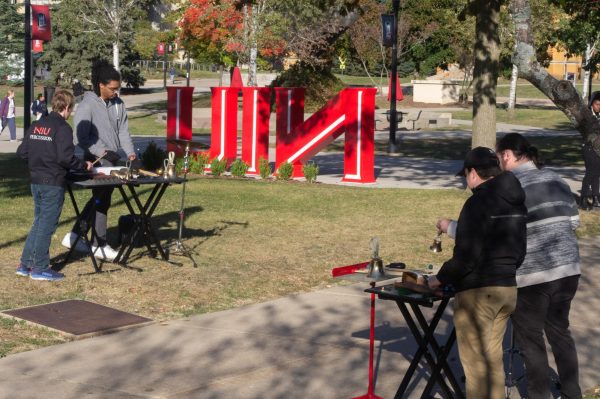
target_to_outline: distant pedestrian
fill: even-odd
[[[32,102],[31,107],[31,113],[34,117],[35,115],[36,120],[40,120],[43,116],[47,116],[48,112],[46,103],[44,95],[40,93],[37,95],[37,99]]]
[[[7,125],[10,133],[10,141],[13,142],[16,140],[16,109],[14,99],[15,94],[14,90],[8,90],[7,95],[0,104],[0,115],[2,123],[2,132]]]
[[[590,139],[583,144],[582,150],[585,168],[585,173],[583,178],[581,192],[580,209],[585,210],[590,210],[595,207],[600,209],[600,156],[594,148]],[[600,120],[600,92],[597,91],[592,94],[589,106],[596,119]]]
[[[172,66],[169,71],[171,83],[174,84],[175,82],[176,70],[174,66]]]
[[[72,88],[76,103],[80,103],[83,98],[84,91],[85,91],[83,86],[78,79],[74,79],[73,81]]]

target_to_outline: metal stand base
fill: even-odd
[[[194,268],[198,267],[193,255],[197,255],[194,251],[188,248],[183,242],[178,239],[178,240],[172,242],[167,244],[166,249],[170,260],[170,255],[180,256],[187,257],[192,263]],[[175,262],[170,262],[173,263]]]
[[[192,250],[185,246],[181,239],[183,231],[185,216],[185,207],[184,207],[186,187],[186,181],[184,181],[182,190],[178,226],[178,238],[167,245],[168,251],[172,246],[174,249],[170,251],[170,254],[178,256],[184,256],[191,260],[191,261],[196,269],[198,267],[196,262],[192,255],[195,254]],[[184,179],[186,178],[189,170],[189,152],[190,144],[186,143],[183,167]]]
[[[516,378],[513,373],[514,364],[514,360],[513,358],[516,353],[520,357],[521,353],[515,344],[514,335],[514,328],[511,323],[510,328],[511,329],[510,336],[510,347],[503,352],[507,353],[508,359],[508,368],[506,371],[505,385],[506,395],[506,399],[510,399],[513,388],[516,388],[520,380],[524,378],[524,374]]]

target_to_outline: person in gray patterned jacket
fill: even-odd
[[[580,259],[575,230],[580,224],[576,201],[567,183],[554,172],[540,167],[537,150],[521,134],[509,133],[498,141],[496,149],[503,169],[513,172],[520,182],[526,194],[525,204],[528,210],[527,225],[527,250],[524,262],[517,271],[517,305],[512,317],[516,343],[524,358],[526,369],[528,399],[551,399],[548,357],[544,340],[544,332],[553,351],[558,373],[562,398],[576,399],[582,397],[578,379],[578,360],[575,343],[569,330],[569,314],[571,302],[576,294],[580,275]]]

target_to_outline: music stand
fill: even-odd
[[[188,258],[192,261],[194,267],[198,267],[196,262],[193,256],[194,252],[185,245],[182,241],[182,235],[185,213],[184,202],[187,182],[186,177],[189,170],[189,152],[190,144],[188,141],[185,145],[185,152],[183,166],[183,176],[184,180],[182,184],[182,190],[178,226],[178,238],[174,241],[166,245],[168,251],[171,247],[175,247],[168,253],[178,256],[184,256]]]

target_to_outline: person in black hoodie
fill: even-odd
[[[474,193],[465,203],[458,219],[453,256],[443,264],[437,275],[428,278],[429,288],[437,289],[442,285],[450,285],[455,289],[454,316],[459,353],[465,374],[467,399],[504,399],[504,378],[502,342],[508,320],[516,305],[517,292],[516,283],[516,270],[524,260],[526,249],[526,219],[525,194],[517,178],[511,172],[502,172],[495,151],[484,147],[478,147],[467,153],[463,168],[456,176],[466,176],[467,185]],[[437,224],[439,231],[448,232],[448,219],[440,219]]]
[[[84,162],[74,156],[73,133],[72,129],[66,122],[74,105],[74,98],[72,94],[66,91],[57,91],[52,100],[53,113],[43,117],[29,128],[22,143],[17,150],[17,154],[27,162],[31,181],[31,190],[34,202],[34,219],[33,224],[25,242],[20,262],[15,274],[22,276],[29,276],[34,280],[56,281],[63,279],[64,275],[51,269],[49,265],[49,248],[52,236],[55,232],[62,209],[66,182],[65,177],[69,170],[86,169],[91,169],[91,162]]]

